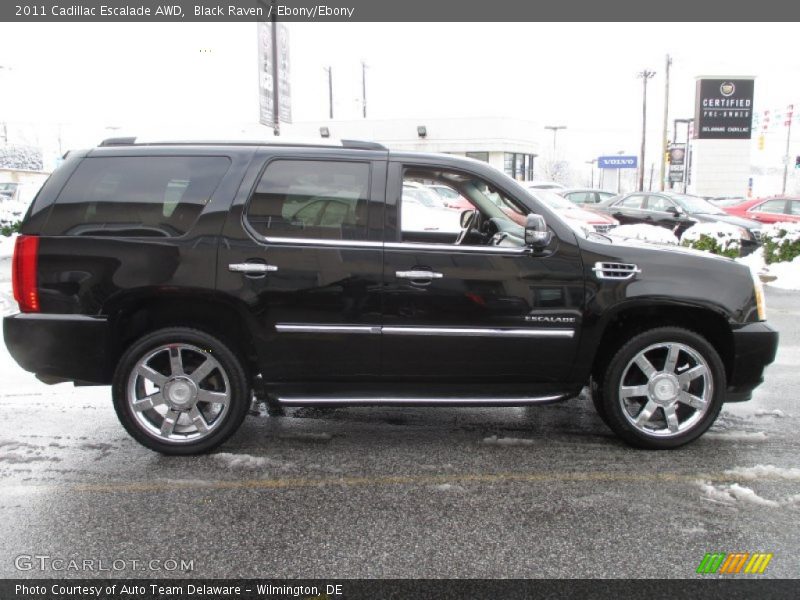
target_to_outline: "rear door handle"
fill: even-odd
[[[408,271],[396,271],[396,277],[402,279],[420,280],[427,279],[442,279],[444,274],[436,272],[424,270],[412,270]]]
[[[248,262],[246,263],[236,263],[228,265],[229,270],[233,272],[238,272],[248,274],[266,274],[266,273],[278,271],[278,267],[273,265],[261,263]]]

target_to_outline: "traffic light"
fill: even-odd
[[[795,168],[796,169],[800,169],[800,155],[798,155],[797,157],[796,155]]]
[[[763,134],[759,136],[758,141],[758,148],[759,150],[763,150],[764,149],[764,145],[765,137]]]

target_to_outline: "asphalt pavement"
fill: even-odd
[[[770,322],[782,332],[778,356],[751,402],[727,406],[711,432],[688,447],[663,453],[627,448],[603,425],[586,397],[535,408],[402,408],[294,409],[285,417],[248,417],[240,431],[214,455],[186,458],[164,457],[143,448],[127,436],[114,415],[108,388],[45,387],[17,368],[2,349],[0,363],[0,577],[147,577],[402,578],[697,577],[695,571],[706,552],[768,552],[774,555],[762,578],[800,576],[800,449],[797,371],[800,361],[800,294],[770,290],[767,294]]]

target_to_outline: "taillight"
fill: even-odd
[[[12,278],[14,297],[18,304],[20,311],[24,313],[39,312],[40,308],[37,280],[38,248],[39,238],[35,236],[19,235],[16,240],[13,257]]]

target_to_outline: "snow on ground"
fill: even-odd
[[[533,445],[534,441],[529,439],[511,438],[499,438],[496,436],[491,436],[483,439],[483,443],[488,445],[507,446],[524,446]]]
[[[789,480],[800,480],[800,468],[787,468],[777,467],[773,465],[757,465],[753,467],[739,467],[725,471],[725,473],[747,480],[753,480],[761,478]]]
[[[785,418],[789,415],[783,411],[779,409],[768,410],[762,409],[758,409],[754,411],[754,416],[760,417],[765,416],[773,416],[777,418]]]
[[[701,483],[701,488],[704,494],[709,500],[720,503],[730,505],[734,504],[738,501],[743,503],[761,506],[779,507],[781,503],[761,497],[750,488],[735,483],[728,486],[714,486],[708,483]]]
[[[730,431],[713,431],[706,433],[704,437],[708,439],[713,439],[726,441],[749,442],[759,442],[766,441],[767,437],[766,433],[762,431],[756,432],[738,431],[732,430]]]
[[[284,469],[294,467],[293,463],[275,460],[264,456],[255,456],[247,454],[229,453],[224,452],[211,455],[213,459],[220,462],[229,468],[235,469],[239,468],[246,469],[256,469],[270,467]]]
[[[673,245],[678,245],[678,239],[672,232],[665,228],[653,225],[639,224],[627,224],[618,226],[609,231],[608,235],[630,239],[635,239],[643,241]]]

